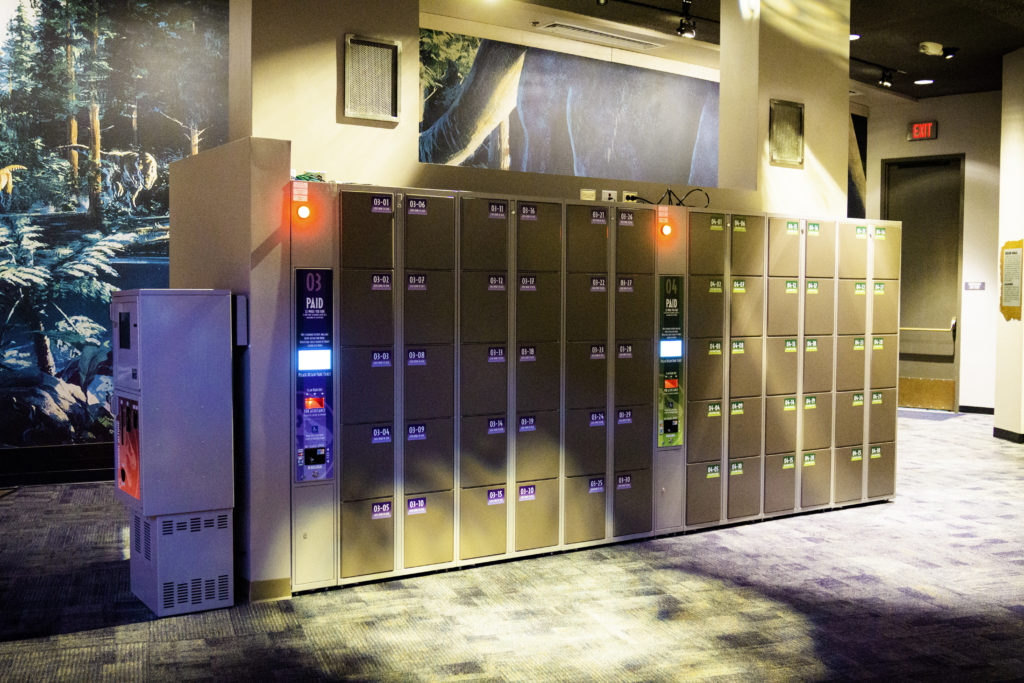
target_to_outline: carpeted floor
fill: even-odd
[[[992,416],[964,415],[937,421],[928,413],[901,411],[896,501],[879,504],[298,596],[287,600],[156,620],[128,589],[126,513],[114,502],[110,483],[23,487],[0,499],[0,680],[356,679],[361,680],[762,680],[883,679],[1022,680],[1024,667],[1024,447],[992,439]]]

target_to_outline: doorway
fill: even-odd
[[[957,330],[961,301],[964,159],[963,154],[882,160],[881,218],[902,221],[902,254],[900,307],[899,406],[956,411],[958,406],[959,348]]]

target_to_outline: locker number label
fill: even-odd
[[[794,235],[799,234],[799,223],[796,221],[787,221],[786,226],[786,231],[788,235]]]
[[[746,217],[733,217],[733,232],[746,232],[747,228]]]
[[[854,291],[855,295],[866,295],[867,287],[867,282],[854,282]]]
[[[730,462],[730,476],[735,476],[743,474],[743,462],[736,461],[738,462]]]
[[[384,519],[392,518],[392,503],[388,501],[389,502],[379,502],[371,504],[371,519],[375,520]]]
[[[537,221],[537,208],[536,204],[521,203],[519,206],[519,214],[520,220],[529,221]]]
[[[884,350],[884,337],[874,337],[872,346],[873,350]]]
[[[525,485],[519,486],[518,495],[518,499],[520,502],[525,501],[533,501],[536,497],[536,485]]]
[[[392,439],[391,428],[390,426],[381,426],[377,427],[373,427],[371,431],[371,444],[378,444],[391,443]]]
[[[592,494],[597,493],[605,493],[605,478],[590,478],[588,482],[588,492]]]
[[[529,345],[531,346],[520,346],[519,361],[522,362],[535,362],[537,359],[536,350],[535,346]]]
[[[505,363],[505,347],[493,346],[488,348],[488,363]]]
[[[816,403],[817,397],[813,396],[805,396],[805,410],[813,410],[817,408],[817,404]]]
[[[857,225],[855,228],[855,237],[858,239],[867,239],[868,233],[868,227],[865,225]]]
[[[505,488],[487,489],[487,505],[505,505]]]
[[[427,366],[427,353],[425,349],[410,349],[407,353],[407,366]]]
[[[632,420],[633,416],[631,409],[621,409],[617,411],[617,424],[621,425],[626,424],[632,424]]]
[[[803,457],[803,467],[809,467],[814,466],[816,461],[816,454],[812,453],[805,453]]]
[[[721,417],[721,402],[710,402],[707,407],[707,417]]]
[[[732,289],[733,293],[746,293],[746,283],[745,279],[734,279]]]
[[[809,236],[813,236],[815,237],[820,236],[820,224],[816,222],[808,222],[807,225],[807,232]]]
[[[506,291],[506,279],[504,274],[490,274],[488,277],[488,291]]]
[[[616,490],[627,490],[632,488],[632,478],[631,474],[623,474],[621,475],[617,475],[616,480]]]
[[[723,289],[723,281],[720,279],[710,279],[709,284],[708,293],[722,293]]]
[[[744,401],[731,401],[730,414],[733,415],[744,415]]]
[[[606,348],[604,344],[592,344],[590,347],[590,360],[606,360]]]
[[[593,292],[600,292],[602,293],[607,291],[607,278],[602,276],[591,276],[590,291]]]
[[[519,291],[532,292],[537,291],[537,279],[535,275],[521,275],[519,279]]]
[[[635,218],[633,211],[624,210],[620,210],[618,214],[618,224],[622,227],[633,227]]]
[[[427,437],[425,424],[410,424],[407,428],[407,441],[421,441],[426,440]]]
[[[785,294],[794,294],[798,293],[799,289],[797,280],[785,280]]]
[[[782,469],[791,469],[795,468],[795,456],[789,455],[791,456],[784,456],[783,459]]]
[[[715,464],[706,466],[706,479],[712,479],[719,478],[721,473],[719,464]]]
[[[731,354],[738,355],[745,354],[745,340],[733,340],[731,343]]]
[[[630,343],[626,344],[618,344],[617,353],[617,358],[622,359],[631,359],[633,356],[633,345]]]
[[[371,276],[371,291],[391,291],[392,287],[392,277],[390,273],[373,273]]]
[[[724,227],[724,216],[711,216],[710,219],[709,229],[712,231],[722,231]]]
[[[507,203],[503,201],[488,201],[488,217],[491,219],[507,219]]]
[[[407,277],[407,291],[427,291],[427,274],[417,273],[415,274],[409,274]]]
[[[708,356],[718,355],[722,354],[722,341],[708,341]]]
[[[789,353],[794,353],[798,351],[798,339],[786,339],[784,343],[784,352]]]
[[[881,446],[870,446],[870,459],[880,459],[882,456],[882,451]]]
[[[393,197],[390,195],[382,194],[380,195],[373,195],[371,199],[371,212],[374,213],[390,214],[393,210]]]
[[[864,393],[854,393],[852,399],[852,407],[859,407],[864,405]]]
[[[632,293],[634,290],[634,278],[628,277],[619,277],[618,280],[618,292],[623,293]]]
[[[426,512],[426,497],[418,497],[416,498],[410,498],[407,502],[407,515],[412,516],[410,515],[425,514]]]
[[[856,351],[865,351],[865,338],[858,337],[854,339],[854,344],[853,349]]]
[[[805,340],[805,347],[807,352],[814,352],[818,351],[818,340],[814,338],[809,338]]]
[[[811,295],[819,293],[819,282],[812,280],[808,280],[806,284],[807,294]]]
[[[589,427],[604,427],[606,423],[605,414],[603,411],[591,411],[589,415]]]
[[[531,432],[536,430],[536,416],[523,416],[519,418],[518,432]]]
[[[883,394],[880,392],[872,392],[871,401],[872,405],[883,405]]]
[[[795,397],[786,397],[784,400],[784,411],[789,412],[796,411],[796,405],[797,401]]]
[[[883,226],[875,226],[874,231],[874,238],[878,240],[886,240],[886,228]]]
[[[427,199],[423,198],[409,198],[407,206],[407,214],[410,215],[426,216],[428,214],[427,205]]]
[[[874,295],[884,295],[886,287],[884,282],[875,282],[874,285]]]
[[[392,352],[389,350],[381,350],[379,351],[373,351],[371,355],[371,368],[388,368],[392,367]]]
[[[505,434],[505,418],[490,418],[488,421],[488,427],[487,431],[488,435],[492,435]]]
[[[590,223],[596,225],[607,225],[607,210],[604,208],[591,208]]]
[[[854,448],[851,452],[851,462],[857,462],[862,461],[863,457],[863,448]]]

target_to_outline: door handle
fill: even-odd
[[[950,327],[950,331],[952,338],[955,343],[957,335],[957,318],[953,317],[951,321]]]

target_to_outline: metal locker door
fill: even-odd
[[[454,316],[455,310],[454,275],[449,271],[423,271],[415,272],[407,269],[404,298],[404,335],[407,344],[450,344],[454,342],[455,325]]]
[[[697,212],[690,212],[689,217],[690,230],[689,237],[689,274],[712,275],[724,272],[725,236],[725,215]]]
[[[564,520],[564,542],[569,544],[600,539],[605,537],[605,523],[606,477],[602,474],[597,476],[567,477],[565,481]]]
[[[559,473],[560,435],[560,414],[555,411],[520,413],[517,419],[517,430],[515,444],[515,481],[524,481],[557,477]]]
[[[799,292],[800,282],[797,276],[789,277],[772,277],[768,279],[768,334],[774,336],[790,335],[797,336],[799,328]]]
[[[788,453],[795,451],[796,441],[797,396],[770,396],[765,399],[766,410],[765,415],[765,452],[769,454]]]
[[[619,537],[652,531],[652,487],[651,472],[648,468],[639,470],[618,471],[613,479],[615,487],[613,494],[613,535]]]
[[[761,336],[763,328],[763,277],[745,276],[731,278],[731,336]]]
[[[464,415],[504,414],[507,406],[507,347],[503,344],[498,345],[478,344],[463,344],[461,352],[460,375],[461,410]]]
[[[734,338],[730,342],[730,396],[734,397],[753,396],[761,396],[762,378],[762,341],[760,337]]]
[[[404,492],[408,494],[448,490],[454,487],[454,421],[450,419],[411,421],[406,423],[404,457]]]
[[[821,393],[819,394],[805,394],[803,401],[803,448],[808,450],[829,448],[832,444],[832,397],[830,393]]]
[[[461,203],[461,266],[465,269],[503,271],[507,268],[508,201],[504,200],[492,200],[481,198],[462,198]]]
[[[615,315],[615,336],[620,339],[651,339],[654,335],[655,322],[653,276],[638,274],[619,274],[616,278]]]
[[[831,278],[835,275],[836,243],[836,225],[834,221],[806,221],[806,277],[811,278]]]
[[[866,339],[864,335],[858,336],[838,336],[838,346],[836,368],[836,387],[837,391],[863,390],[865,386],[865,374],[866,364],[865,343]]]
[[[859,501],[862,497],[863,455],[863,445],[853,447],[837,448],[835,452],[836,461],[835,466],[835,503]]]
[[[693,339],[686,342],[689,347],[687,356],[687,392],[690,399],[700,399],[721,398],[723,394],[723,345],[722,338],[716,339]]]
[[[794,337],[767,337],[766,342],[766,355],[765,359],[766,379],[766,394],[770,395],[789,394],[795,394],[797,389],[799,348],[799,338]]]
[[[891,441],[895,441],[897,408],[896,399],[896,389],[873,389],[870,393],[870,399],[868,440],[875,443]]]
[[[517,247],[517,264],[520,271],[542,271],[555,272],[561,269],[561,250],[562,216],[561,204],[544,202],[518,202],[516,243]]]
[[[786,512],[793,510],[795,506],[795,480],[796,456],[792,454],[779,454],[765,456],[764,501],[764,513]]]
[[[838,273],[840,278],[862,279],[867,277],[867,256],[868,230],[866,223],[848,222],[840,222],[837,227],[838,255]]]
[[[591,274],[568,274],[566,281],[566,337],[568,341],[581,341],[589,339],[605,339],[607,334],[608,276],[602,273]]]
[[[507,527],[507,489],[503,485],[494,487],[466,488],[462,489],[460,503],[460,559],[470,559],[501,554],[506,551]]]
[[[876,334],[897,334],[899,325],[898,312],[900,294],[898,281],[877,281],[873,282],[873,299],[872,332]]]
[[[567,270],[574,273],[607,272],[607,243],[609,212],[609,207],[589,205],[574,205],[570,204],[566,206],[567,226]]]
[[[719,521],[720,517],[721,493],[721,466],[720,462],[710,463],[687,464],[686,477],[686,525],[693,525]]]
[[[873,443],[869,445],[868,476],[868,498],[876,498],[882,496],[891,496],[894,492],[895,466],[895,458],[896,454],[895,443]]]
[[[373,423],[361,425],[344,425],[342,430],[341,473],[341,500],[358,500],[390,496],[394,489],[394,437],[392,424]]]
[[[769,218],[769,234],[768,257],[769,267],[768,272],[769,276],[795,279],[799,273],[800,229],[799,220],[790,218]]]
[[[761,460],[758,456],[749,458],[733,459],[729,461],[727,516],[730,520],[759,514],[761,506]]]
[[[561,312],[561,282],[559,273],[534,272],[530,273],[520,272],[517,281],[516,308],[516,321],[517,339],[521,342],[557,341],[560,336]]]
[[[507,477],[507,428],[505,413],[499,415],[464,417],[461,422],[460,463],[460,484],[465,487],[473,487],[491,485],[505,482]]]
[[[454,558],[454,495],[452,491],[445,491],[405,497],[404,543],[403,547],[405,568],[409,568],[451,562]]]
[[[753,398],[732,398],[729,402],[730,417],[729,424],[729,433],[728,456],[732,459],[761,455],[762,427],[762,401],[760,397]]]
[[[342,272],[341,305],[341,342],[342,346],[371,345],[387,346],[392,343],[394,334],[393,311],[393,272],[389,270],[369,270],[349,269]]]
[[[366,268],[389,269],[393,268],[394,196],[389,193],[375,193],[344,191],[340,193],[341,211],[341,228],[342,240],[341,251],[343,268]]]
[[[765,222],[763,216],[746,216],[732,215],[731,220],[731,271],[733,275],[752,275],[759,276],[764,274],[764,240]]]
[[[628,470],[651,468],[654,439],[653,424],[653,409],[651,405],[641,405],[639,406],[618,406],[613,414],[614,422],[613,448],[614,456],[614,470],[618,472]]]
[[[654,362],[653,342],[646,340],[637,341],[620,341],[615,345],[614,384],[614,401],[616,405],[648,404],[654,400]]]
[[[515,550],[520,551],[551,546],[558,544],[559,518],[559,487],[557,478],[542,481],[522,482],[516,486],[515,512],[516,516],[516,529]]]
[[[801,489],[801,504],[803,508],[825,505],[830,502],[831,488],[831,452],[828,448],[821,450],[804,450],[801,460],[801,476],[802,480]]]
[[[616,272],[653,274],[655,265],[656,237],[655,211],[648,209],[617,209]]]
[[[804,344],[804,379],[803,392],[808,393],[831,392],[833,385],[833,374],[834,370],[833,355],[833,338],[829,335],[819,337],[805,337]]]
[[[544,342],[540,343],[519,344],[515,368],[516,376],[516,402],[518,410],[558,410],[560,400],[560,346],[558,342]]]
[[[838,280],[838,307],[837,315],[838,323],[838,335],[863,335],[866,330],[866,312],[867,284],[866,280]]]
[[[605,343],[572,342],[566,344],[566,408],[598,408],[605,406],[607,378],[607,347]]]
[[[504,342],[508,335],[507,307],[508,303],[507,278],[504,271],[464,271],[461,275],[461,316],[460,321],[462,342]]]
[[[454,351],[452,346],[410,346],[406,348],[404,378],[405,418],[416,419],[454,416]],[[361,390],[366,391],[365,384]]]
[[[406,198],[405,237],[405,267],[407,271],[420,269],[441,270],[452,270],[455,266],[455,210],[453,198],[408,194]]]
[[[877,279],[889,279],[896,280],[900,278],[901,270],[901,226],[897,224],[883,226],[879,225],[873,226],[872,239],[874,252],[873,271],[873,277]]]
[[[394,567],[394,499],[389,497],[370,500],[363,500],[341,503],[341,572],[342,578],[392,571]]]
[[[607,421],[604,409],[576,409],[565,411],[565,476],[570,477],[601,474],[606,470],[606,445]],[[529,476],[525,478],[542,478],[539,476]]]
[[[864,441],[863,429],[864,425],[864,391],[838,392],[836,396],[835,435],[835,446],[840,447],[863,445]]]
[[[805,333],[813,335],[832,335],[835,326],[834,305],[834,279],[806,279],[805,315]]]
[[[896,335],[873,335],[872,339],[870,359],[871,375],[870,383],[873,388],[884,388],[897,386],[898,360],[898,339]]]
[[[720,275],[712,276],[691,276],[687,297],[689,310],[688,337],[721,337],[723,332],[724,314],[724,277]]]
[[[391,346],[385,347],[370,347],[342,348],[341,353],[341,402],[340,419],[342,423],[358,423],[375,421],[389,422],[393,419],[394,407],[394,366],[397,362]]]
[[[691,463],[710,462],[719,462],[722,454],[722,412],[723,400],[711,400],[709,401],[692,401],[688,403],[686,423],[686,440],[687,462]]]

